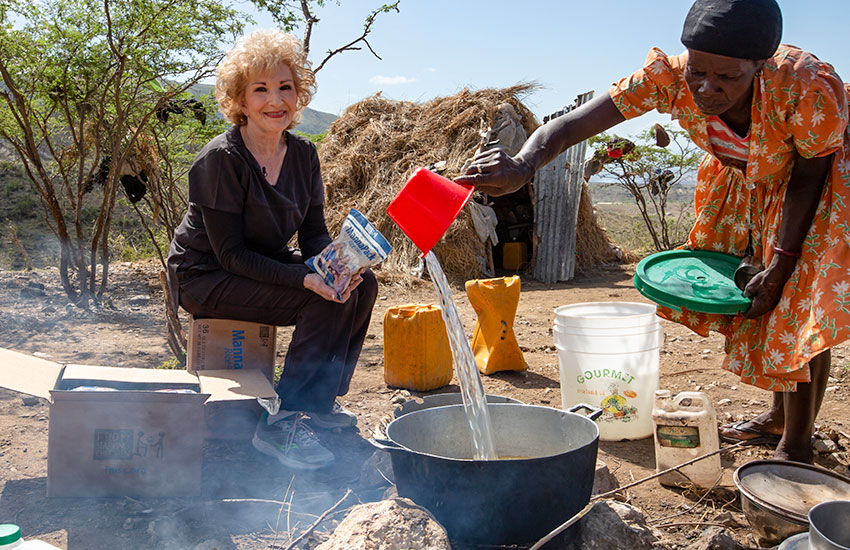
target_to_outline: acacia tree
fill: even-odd
[[[39,196],[47,224],[60,242],[60,277],[68,297],[82,307],[100,298],[107,285],[110,255],[108,238],[121,176],[140,163],[156,167],[157,161],[146,157],[151,148],[143,136],[155,113],[186,91],[190,86],[211,75],[222,54],[222,48],[241,33],[245,18],[218,0],[121,0],[43,0],[37,3],[0,0],[0,137],[11,145]]]
[[[695,174],[704,153],[693,144],[686,132],[665,126],[658,130],[658,125],[628,139],[603,133],[588,140],[594,155],[586,164],[586,175],[589,165],[593,166],[592,173],[601,173],[603,180],[612,181],[611,185],[620,186],[629,192],[638,207],[643,222],[657,251],[668,250],[684,243],[689,229],[683,218],[684,208],[677,216],[670,212],[668,200],[672,190],[685,179]],[[659,133],[670,140],[668,144],[662,146]]]
[[[326,0],[251,0],[258,8],[266,10],[285,31],[291,32],[303,25],[302,43],[306,53],[310,55],[310,50],[313,28],[320,20],[315,14],[315,8],[324,6]],[[327,51],[323,59],[318,63],[314,63],[314,72],[319,72],[331,58],[344,52],[360,50],[364,44],[376,58],[381,59],[368,41],[368,37],[378,16],[392,11],[399,12],[400,0],[389,4],[384,4],[374,10],[365,18],[361,34],[343,45]]]
[[[164,271],[166,267],[165,253],[172,238],[174,230],[180,222],[188,206],[188,173],[195,155],[211,139],[226,130],[227,123],[225,119],[216,115],[217,103],[212,93],[201,95],[187,92],[169,103],[165,108],[157,112],[157,120],[150,123],[147,128],[144,142],[150,149],[150,155],[158,164],[150,170],[156,175],[147,179],[137,195],[122,197],[118,200],[127,203],[134,209],[145,234],[149,247],[157,256]],[[135,244],[131,235],[129,241]]]

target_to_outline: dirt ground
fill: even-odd
[[[386,386],[383,377],[382,318],[388,307],[413,302],[435,302],[436,296],[429,280],[410,285],[382,285],[363,354],[350,391],[341,401],[358,415],[358,430],[321,434],[322,440],[336,452],[336,466],[311,476],[292,472],[254,451],[249,441],[208,441],[205,446],[202,497],[194,498],[49,499],[45,497],[47,465],[48,403],[0,389],[0,521],[20,524],[25,536],[44,540],[62,548],[80,550],[155,548],[242,550],[285,548],[337,502],[346,497],[318,528],[294,548],[312,548],[353,503],[379,500],[388,486],[368,468],[373,450],[367,439],[407,393]],[[108,307],[86,311],[67,304],[55,270],[36,272],[0,272],[0,346],[62,362],[155,369],[172,357],[165,339],[164,312],[156,262],[113,265]],[[486,392],[509,396],[530,404],[560,407],[558,360],[551,329],[556,306],[587,301],[646,301],[631,285],[634,266],[606,266],[562,284],[542,284],[525,277],[514,328],[529,370],[482,377]],[[723,455],[724,476],[719,486],[700,502],[700,491],[664,488],[653,479],[626,491],[620,498],[641,509],[663,535],[666,548],[683,548],[707,526],[721,523],[744,546],[759,547],[741,511],[732,477],[736,468],[749,461],[772,456],[770,447],[746,447]],[[720,367],[723,356],[721,336],[702,338],[677,325],[662,321],[667,340],[662,348],[660,385],[673,391],[700,390],[707,392],[716,405],[720,421],[749,418],[766,408],[770,394],[744,385]],[[817,455],[816,464],[847,474],[850,425],[848,374],[850,353],[844,344],[834,350],[830,383],[818,422],[821,431],[837,434],[838,452]],[[625,442],[601,442],[599,455],[623,486],[655,472],[652,438]],[[470,338],[476,317],[463,292],[456,288],[453,294]],[[286,329],[278,335],[278,362],[282,362],[288,337]],[[454,384],[437,391],[458,391]]]

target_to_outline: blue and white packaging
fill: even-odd
[[[345,292],[352,278],[367,268],[378,264],[386,259],[392,248],[384,236],[357,210],[351,209],[343,223],[339,236],[320,253],[306,260],[305,264],[322,277],[327,285],[333,288],[339,297]]]

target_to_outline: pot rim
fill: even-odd
[[[444,392],[414,397],[395,407],[393,411],[393,420],[407,414],[428,408],[436,408],[436,407],[462,404],[462,394],[459,392]],[[505,403],[526,404],[518,399],[504,395],[487,393],[486,392],[485,397],[489,404]],[[430,401],[435,401],[460,398],[460,403],[447,403],[440,405],[431,405]],[[407,408],[416,407],[411,410],[405,411],[405,405]],[[490,401],[491,398],[497,398],[493,402]]]
[[[824,475],[838,479],[850,484],[850,478],[841,475],[829,470],[813,465],[776,459],[761,459],[749,462],[737,468],[734,473],[733,478],[734,482],[742,497],[747,498],[752,504],[785,520],[805,526],[809,525],[808,516],[789,510],[780,508],[764,500],[753,494],[744,487],[741,478],[740,472],[746,469],[763,465],[768,465],[773,464],[808,470]]]
[[[395,447],[390,451],[405,451],[416,455],[453,462],[476,463],[525,463],[546,460],[564,455],[582,448],[599,440],[600,434],[598,426],[595,421],[581,414],[557,408],[523,403],[488,403],[488,407],[521,407],[548,410],[578,417],[591,423],[596,432],[595,437],[585,444],[563,452],[520,459],[502,460],[489,460],[470,458],[456,458],[443,456],[412,449],[393,440],[389,434],[390,428],[394,423],[407,418],[419,414],[431,414],[435,411],[450,408],[462,408],[463,404],[446,405],[437,407],[433,407],[412,411],[396,418],[388,424],[385,431],[386,437]]]

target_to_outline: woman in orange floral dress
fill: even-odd
[[[614,84],[608,93],[538,128],[514,158],[495,151],[480,154],[460,180],[494,196],[514,191],[530,180],[536,170],[567,148],[622,121],[654,110],[670,114],[706,153],[698,172],[695,199],[697,219],[684,248],[718,251],[745,258],[764,267],[745,287],[753,303],[742,315],[716,315],[659,308],[660,315],[685,325],[706,337],[712,329],[726,335],[725,368],[741,377],[741,381],[775,392],[771,409],[753,419],[720,428],[723,440],[777,443],[776,458],[812,462],[811,436],[830,370],[830,348],[850,337],[850,135],[848,131],[848,96],[842,81],[830,65],[793,46],[780,45],[781,14],[775,0],[698,0],[687,15],[682,36],[687,52],[673,56],[651,49],[643,68]]]

